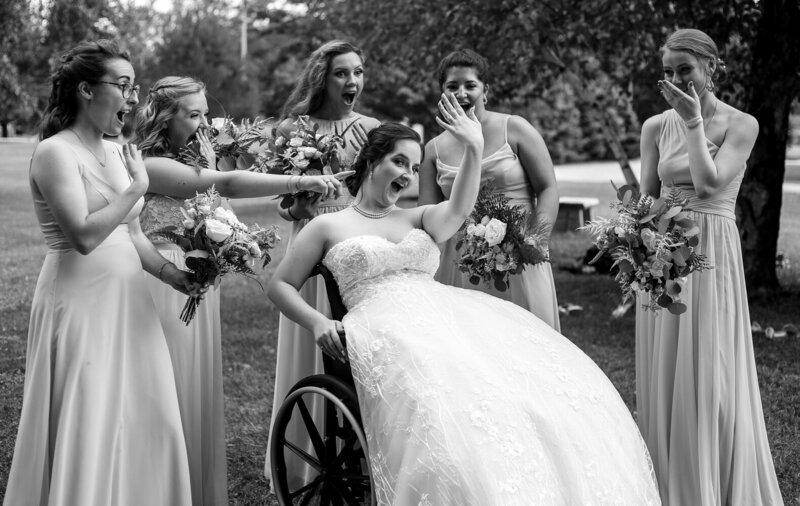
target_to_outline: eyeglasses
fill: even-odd
[[[126,99],[130,97],[133,92],[139,93],[140,89],[140,85],[133,85],[129,83],[120,83],[105,81],[97,81],[100,83],[112,85],[120,88],[122,93],[122,97]]]

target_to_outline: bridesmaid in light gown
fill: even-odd
[[[678,316],[665,311],[654,313],[637,308],[636,331],[636,368],[638,423],[651,453],[663,503],[675,506],[754,506],[783,504],[767,439],[755,363],[739,233],[735,222],[735,203],[746,165],[759,130],[755,118],[722,102],[714,94],[715,80],[724,76],[724,67],[713,40],[700,30],[684,29],[673,32],[661,50],[665,78],[657,84],[672,109],[648,119],[641,128],[642,190],[654,196],[674,185],[690,199],[689,207],[701,231],[698,252],[707,256],[714,269],[691,274],[682,292],[688,311]]]
[[[523,118],[491,111],[485,109],[489,88],[485,81],[489,73],[488,61],[469,49],[452,52],[440,62],[438,71],[440,88],[455,95],[463,108],[475,107],[477,117],[481,123],[485,142],[484,154],[481,164],[481,182],[490,182],[495,192],[502,193],[510,199],[510,204],[520,206],[536,214],[549,225],[547,233],[557,217],[559,199],[552,161],[542,138],[538,131]],[[550,263],[543,263],[526,267],[520,275],[511,275],[509,287],[505,292],[484,284],[475,285],[469,282],[469,276],[459,271],[455,263],[460,254],[455,247],[456,239],[452,238],[444,244],[441,262],[436,277],[437,281],[457,287],[475,289],[512,302],[529,310],[556,330],[560,330],[558,308],[554,280]],[[420,169],[420,205],[437,203],[451,196],[454,181],[464,148],[446,131],[427,143],[423,162]]]
[[[347,42],[335,40],[324,44],[313,52],[284,108],[278,131],[285,137],[290,138],[297,115],[308,115],[319,127],[319,134],[340,134],[346,130],[345,137],[346,145],[343,151],[343,166],[351,165],[369,130],[379,125],[378,120],[355,112],[354,108],[363,89],[364,63],[361,49]],[[272,426],[278,409],[291,388],[300,379],[323,371],[321,354],[315,345],[313,337],[308,331],[281,315],[279,321],[273,406],[270,424],[270,445],[272,440]],[[342,197],[322,202],[298,198],[292,207],[278,210],[281,216],[293,224],[287,248],[291,247],[294,237],[313,216],[343,210],[353,199],[345,193]],[[324,283],[314,278],[308,280],[301,290],[304,300],[325,314],[330,314]],[[290,476],[303,474],[308,470],[291,468],[287,471]],[[267,450],[265,476],[271,477],[271,466]],[[294,440],[295,424],[286,428],[289,439]],[[320,406],[312,406],[312,412],[317,413]]]
[[[156,231],[168,226],[182,227],[183,217],[180,209],[185,199],[214,186],[222,197],[239,198],[268,196],[296,190],[315,191],[326,197],[336,198],[343,187],[333,176],[304,177],[256,173],[243,170],[217,171],[218,161],[206,134],[208,107],[204,84],[189,77],[168,76],[156,81],[138,113],[136,133],[138,143],[143,152],[150,183],[140,218],[144,231],[163,255],[181,268],[185,266],[183,250],[158,235]],[[218,287],[210,289],[192,321],[187,325],[178,318],[187,297],[149,279],[148,286],[158,309],[173,365],[191,473],[192,499],[195,506],[228,505],[220,311],[220,291]],[[177,162],[176,157],[187,141],[196,136],[209,167],[200,169]],[[223,160],[220,166],[232,166],[237,161]]]
[[[36,214],[48,249],[33,298],[28,339],[23,404],[15,450],[4,502],[5,506],[30,505],[69,506],[190,506],[189,472],[176,391],[168,351],[155,308],[145,284],[145,271],[184,293],[202,293],[190,283],[188,275],[163,258],[143,234],[137,219],[149,178],[136,145],[119,146],[102,138],[121,134],[125,116],[138,102],[138,85],[134,85],[135,74],[127,56],[110,40],[83,43],[63,55],[53,76],[52,93],[44,116],[42,138],[31,161],[30,180]]]

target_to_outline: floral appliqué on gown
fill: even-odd
[[[348,311],[343,322],[368,444],[368,448],[379,505],[539,505],[590,504],[639,505],[660,504],[650,459],[639,431],[615,388],[593,361],[554,329],[521,307],[477,291],[446,286],[433,280],[439,261],[439,249],[425,231],[415,228],[396,244],[377,236],[355,236],[333,246],[323,261],[336,278]]]

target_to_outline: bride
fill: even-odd
[[[379,505],[497,505],[660,504],[650,459],[633,419],[612,384],[592,361],[564,337],[523,308],[480,292],[443,285],[432,280],[440,259],[437,244],[453,235],[469,215],[478,194],[483,137],[473,111],[464,112],[451,94],[438,103],[444,121],[436,120],[466,147],[450,200],[409,210],[395,207],[398,196],[414,177],[422,155],[419,135],[400,124],[385,124],[370,132],[347,183],[356,203],[344,210],[315,218],[297,236],[271,281],[268,296],[285,315],[311,331],[322,351],[352,364]],[[332,321],[308,305],[297,292],[319,260],[334,274],[349,312],[342,322]],[[343,347],[338,334],[346,330],[347,350]]]

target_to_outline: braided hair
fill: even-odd
[[[393,122],[387,122],[372,130],[368,133],[366,142],[361,149],[356,160],[350,169],[356,172],[344,181],[351,195],[356,196],[368,173],[371,165],[379,162],[388,154],[394,150],[398,140],[411,140],[418,143],[424,156],[424,152],[420,136],[416,131],[405,125]]]
[[[136,116],[135,141],[144,156],[169,156],[170,150],[168,135],[168,123],[178,112],[180,99],[186,96],[207,91],[204,83],[189,77],[167,76],[157,81],[149,91],[145,104],[138,109]]]
[[[40,135],[42,139],[46,139],[71,125],[77,116],[79,108],[79,102],[77,98],[78,87],[82,81],[95,85],[107,71],[106,64],[109,60],[118,59],[130,60],[128,53],[120,49],[115,41],[107,39],[83,42],[64,53],[60,57],[55,71],[51,76],[52,88],[48,103],[43,115]]]

